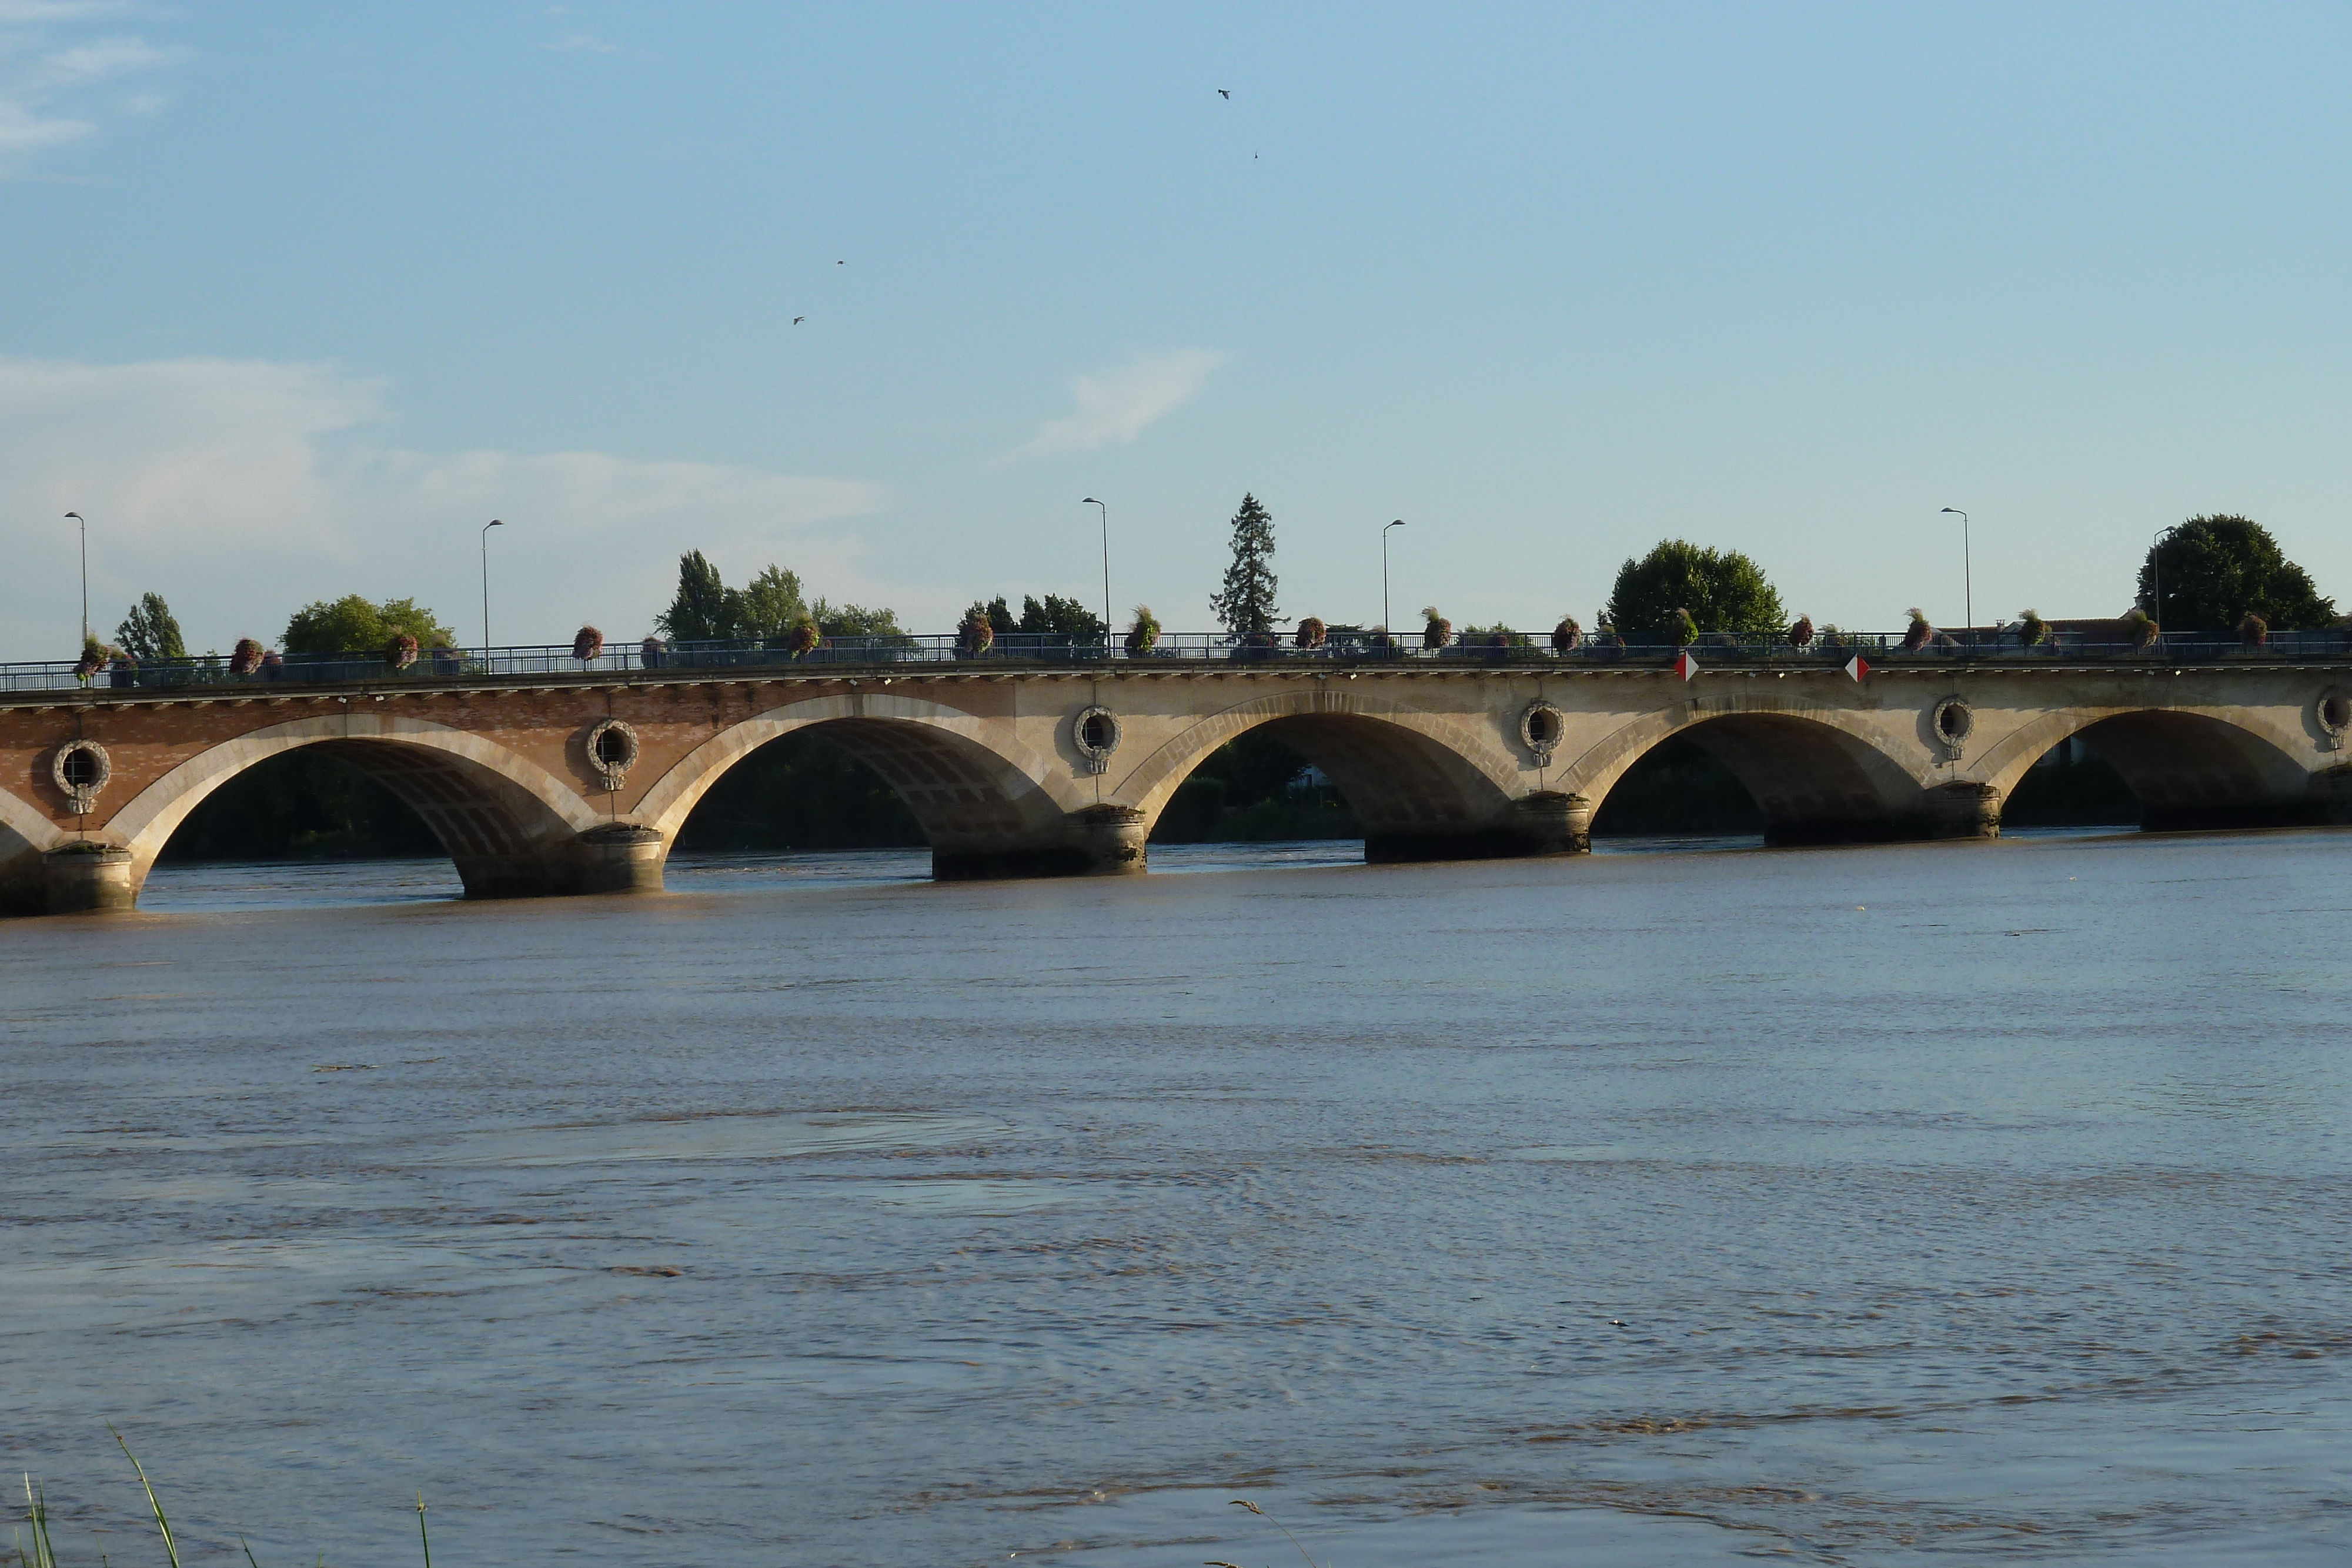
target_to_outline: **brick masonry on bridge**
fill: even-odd
[[[2034,760],[2069,736],[2086,734],[2130,783],[2152,828],[2346,821],[2345,735],[2352,697],[2341,668],[2249,661],[2196,667],[1934,663],[1881,670],[1859,685],[1831,664],[1706,668],[1688,682],[1664,667],[1432,666],[1306,669],[1228,664],[686,678],[676,673],[394,681],[298,690],[257,685],[23,695],[0,701],[0,903],[20,912],[128,904],[177,825],[214,789],[253,765],[297,747],[320,747],[383,781],[434,828],[474,896],[658,888],[662,860],[697,801],[724,771],[769,739],[812,728],[871,766],[908,801],[944,877],[1141,871],[1149,830],[1183,779],[1221,744],[1262,726],[1323,768],[1364,823],[1371,861],[1570,852],[1587,847],[1593,808],[1643,755],[1684,736],[1717,756],[1754,795],[1777,843],[1995,834],[2001,803]]]

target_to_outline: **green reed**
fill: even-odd
[[[0,1554],[0,1568],[13,1562],[16,1568],[58,1568],[58,1561],[52,1542],[44,1482],[26,1472],[23,1479],[27,1522],[32,1535],[28,1545],[23,1526],[15,1531],[13,1553]],[[121,1434],[110,1422],[106,1425],[136,1473],[160,1532],[170,1568],[182,1568],[176,1541],[157,1494],[143,1468]],[[426,1506],[420,1490],[415,1501],[424,1568],[431,1568],[430,1541],[426,1527]],[[259,1568],[257,1558],[242,1534],[236,1539],[250,1568]],[[100,1568],[107,1568],[106,1553],[100,1552]],[[322,1552],[318,1559],[318,1568],[326,1568]]]

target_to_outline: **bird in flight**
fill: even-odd
[[[799,325],[805,319],[804,316],[796,316],[793,320],[793,325]]]
[[[1231,97],[1231,93],[1229,89],[1220,89],[1218,90],[1221,98],[1229,100]]]

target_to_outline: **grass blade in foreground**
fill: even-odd
[[[132,1464],[140,1479],[159,1526],[172,1568],[181,1568],[174,1542],[167,1521],[151,1484],[144,1474],[143,1468],[131,1452],[121,1436],[109,1422],[108,1427]]]

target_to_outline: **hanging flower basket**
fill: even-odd
[[[2242,646],[2249,651],[2258,650],[2265,646],[2268,641],[2269,630],[2266,621],[2259,615],[2250,612],[2242,621],[2237,628]]]
[[[1809,616],[1801,614],[1797,621],[1789,628],[1786,640],[1789,646],[1795,649],[1804,649],[1812,643],[1815,634],[1815,628]]]
[[[667,651],[667,646],[658,636],[647,635],[640,644],[640,661],[643,667],[650,669],[661,667]]]
[[[1438,650],[1445,648],[1453,641],[1453,623],[1440,614],[1434,606],[1424,607],[1425,624],[1423,635],[1423,647],[1427,650]]]
[[[2021,612],[2019,631],[2021,647],[2032,649],[2050,640],[2051,634],[2049,625],[2038,615],[2038,611],[2030,608]]]
[[[1675,646],[1689,646],[1697,641],[1699,633],[1695,619],[1686,609],[1679,608],[1674,612],[1668,632]]]
[[[74,668],[74,674],[78,679],[87,680],[105,666],[107,662],[106,649],[93,640],[85,644]]]
[[[1934,634],[1932,627],[1919,609],[1914,607],[1908,611],[1909,623],[1905,636],[1899,644],[1901,651],[1907,653],[1919,653],[1929,645]]]
[[[1310,616],[1300,621],[1297,627],[1295,636],[1296,646],[1302,649],[1320,649],[1326,645],[1328,638],[1328,625],[1320,618]]]
[[[1551,632],[1550,643],[1555,653],[1564,654],[1577,649],[1582,643],[1582,629],[1573,617],[1563,616]]]
[[[415,664],[419,652],[419,642],[414,635],[403,632],[395,635],[390,642],[384,652],[384,659],[387,665],[394,670],[404,670]]]
[[[984,615],[968,615],[958,630],[956,648],[959,658],[976,658],[985,655],[993,645],[994,630]]]
[[[2145,652],[2155,644],[2161,633],[2161,628],[2145,611],[2135,607],[2126,618],[2124,623],[2136,651]]]
[[[1131,656],[1150,652],[1157,645],[1161,631],[1160,623],[1147,605],[1137,605],[1134,611],[1134,620],[1125,638],[1126,652]]]
[[[232,674],[240,676],[251,675],[260,668],[265,651],[263,645],[257,640],[250,638],[241,638],[235,645],[229,665]]]
[[[814,651],[823,641],[819,627],[812,621],[803,620],[791,628],[786,640],[787,650],[793,658],[801,658]]]
[[[604,649],[604,636],[600,630],[592,625],[583,625],[575,635],[571,654],[576,660],[584,663],[599,657]]]

